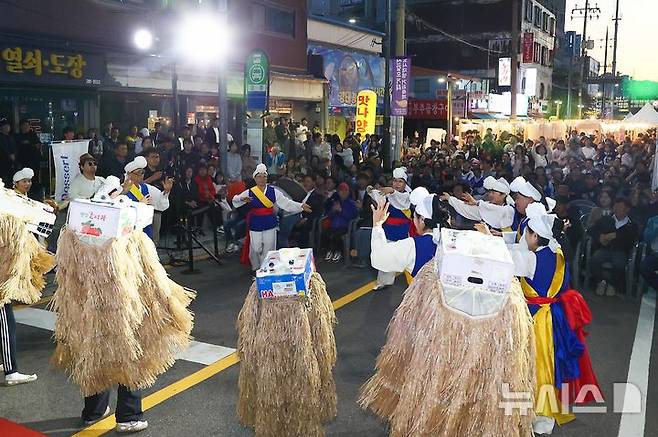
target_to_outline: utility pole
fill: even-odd
[[[223,174],[227,175],[228,139],[228,114],[227,83],[227,64],[226,66],[227,59],[221,59],[218,69],[218,100],[219,122],[218,130],[219,136],[218,141],[219,145],[220,165]],[[228,10],[226,0],[218,0],[218,9],[220,20],[224,23],[228,22]]]
[[[615,22],[614,33],[614,45],[613,49],[612,72],[613,77],[615,80],[615,84],[613,84],[611,98],[611,117],[613,120],[615,116],[616,90],[615,90],[617,75],[617,58],[618,36],[618,25],[620,20],[619,15],[619,6],[620,0],[616,0],[616,8],[615,17],[613,21]]]
[[[519,41],[520,22],[519,15],[519,0],[512,0],[512,21],[511,44],[511,93],[511,110],[510,119],[516,119],[517,115],[517,103],[518,81],[518,63]],[[452,119],[448,121],[452,124]]]
[[[395,56],[403,56],[406,54],[405,33],[405,16],[406,0],[397,0],[396,17],[396,27]],[[404,116],[393,116],[391,123],[391,148],[392,152],[391,157],[392,162],[400,159],[401,155],[401,148],[404,138]]]
[[[390,106],[390,68],[391,46],[391,8],[392,10],[391,0],[386,0],[385,21],[385,34],[383,40],[384,47],[385,69],[384,106],[383,123],[383,142],[382,146],[383,156],[383,164],[385,169],[392,169],[392,152],[391,135],[390,131],[391,127]]]
[[[608,56],[609,34],[609,30],[607,26],[606,29],[605,47],[604,56],[604,60],[602,81],[601,98],[601,118],[603,119],[607,118],[606,115],[606,80]]]
[[[584,21],[581,42],[582,49],[581,50],[581,81],[578,94],[579,98],[578,113],[578,118],[582,118],[583,100],[583,90],[586,84],[587,70],[588,63],[586,62],[587,54],[587,23],[590,16],[590,12],[598,14],[601,12],[598,6],[590,7],[589,4],[589,0],[585,0],[585,4],[584,8],[575,7],[572,11],[572,15],[575,12],[580,12],[584,13]]]

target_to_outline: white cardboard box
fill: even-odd
[[[137,228],[143,228],[144,218],[151,210],[149,224],[152,220],[152,208],[147,205],[139,206],[132,202],[114,203],[98,202],[90,200],[78,199],[70,202],[67,223],[68,227],[79,234],[105,238],[114,238],[127,235]],[[143,207],[148,207],[145,211]]]
[[[310,279],[311,275],[315,270],[313,255],[312,249],[286,248],[275,251],[269,251],[261,267],[256,273],[256,284],[261,298],[272,298],[291,295],[308,296]]]
[[[502,238],[485,235],[476,231],[464,231],[442,228],[441,233],[441,246],[438,252],[438,260],[437,264],[442,284],[447,287],[460,288],[478,289],[492,293],[504,294],[508,292],[513,276],[513,260]]]

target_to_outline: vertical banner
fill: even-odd
[[[523,36],[523,54],[522,63],[532,63],[534,58],[534,34],[531,32],[525,32]]]
[[[356,132],[361,133],[362,137],[366,134],[374,134],[375,130],[376,116],[377,94],[371,90],[363,90],[358,93],[356,107]]]
[[[245,63],[245,69],[244,78],[245,90],[246,110],[266,111],[268,103],[270,69],[269,68],[269,59],[266,53],[261,50],[253,50],[247,57]]]
[[[391,116],[403,116],[407,115],[408,109],[408,94],[410,78],[410,73],[411,61],[410,57],[393,57],[390,62],[390,75],[392,83],[391,96]]]
[[[498,85],[501,86],[511,86],[511,58],[507,57],[508,58],[499,58]]]
[[[55,202],[61,202],[67,199],[69,195],[72,180],[80,173],[79,168],[79,159],[82,154],[87,153],[90,139],[68,142],[59,142],[51,143],[55,173]]]

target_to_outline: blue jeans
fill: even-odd
[[[225,236],[227,244],[230,243],[235,243],[242,235],[246,235],[246,222],[245,218],[239,216],[235,216],[235,217],[227,221],[224,225]]]
[[[277,248],[283,248],[288,247],[289,243],[289,238],[295,225],[301,220],[301,213],[297,213],[289,216],[282,217],[279,223],[279,231],[277,235]]]
[[[371,242],[371,238],[372,228],[359,228],[354,232],[353,237],[353,247],[356,248],[358,261],[370,265]]]

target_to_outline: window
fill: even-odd
[[[547,47],[542,46],[541,49],[541,64],[545,66],[549,65],[548,64],[548,51]]]
[[[540,44],[535,42],[534,45],[533,58],[533,62],[536,63],[540,63],[541,59],[541,46]]]
[[[252,8],[252,23],[255,31],[278,34],[288,36],[294,38],[295,34],[295,11],[261,4],[254,4]]]
[[[532,0],[526,0],[525,5],[525,20],[528,22],[532,23],[533,21],[533,9],[534,5]]]
[[[430,91],[430,80],[428,79],[415,79],[414,82],[414,93],[417,94],[428,94]]]
[[[543,31],[548,32],[548,14],[545,12],[543,12],[542,17],[542,29]]]
[[[555,18],[551,17],[548,20],[548,33],[550,33],[552,37],[553,36],[555,35]]]
[[[539,28],[541,25],[542,16],[541,9],[539,6],[535,6],[534,9],[534,25]]]
[[[553,66],[554,51],[553,50],[549,50],[548,55],[548,66],[551,67]]]

